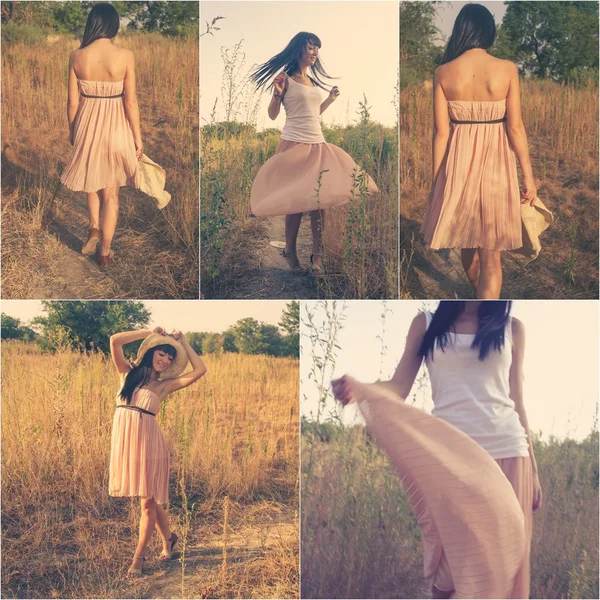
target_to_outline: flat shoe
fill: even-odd
[[[96,228],[90,228],[88,233],[88,237],[86,242],[82,248],[81,253],[86,256],[93,255],[96,251],[97,246],[100,240],[100,231]]]
[[[107,268],[114,257],[114,253],[111,249],[108,255],[103,255],[98,252],[96,258],[98,263],[100,267],[105,268]]]

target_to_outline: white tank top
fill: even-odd
[[[286,120],[280,139],[296,142],[309,143],[320,143],[325,141],[321,130],[320,107],[322,101],[320,88],[314,86],[310,87],[306,85],[300,84],[287,76],[288,87],[283,98],[282,103],[286,113]]]
[[[431,382],[434,407],[433,414],[444,419],[471,437],[495,459],[529,456],[526,432],[521,423],[513,401],[509,396],[509,375],[512,359],[512,326],[510,317],[505,330],[505,343],[499,352],[492,348],[483,361],[479,361],[479,348],[470,348],[476,334],[460,334],[448,333],[448,343],[442,352],[436,345],[432,359],[427,357],[426,364]],[[431,323],[433,314],[426,312],[427,329]]]

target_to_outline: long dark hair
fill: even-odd
[[[256,85],[257,90],[264,87],[271,78],[282,70],[289,76],[293,75],[300,71],[300,61],[306,48],[309,43],[321,48],[321,42],[318,36],[312,33],[306,32],[300,32],[293,37],[284,50],[274,56],[266,62],[260,65],[250,74],[250,78]],[[335,79],[327,73],[319,58],[318,57],[314,64],[309,66],[311,73],[310,79],[319,87],[327,89],[325,82],[322,81],[321,76],[330,79]],[[265,89],[269,90],[273,86],[273,82]]]
[[[174,359],[176,355],[176,350],[171,344],[162,344],[147,350],[138,366],[133,367],[127,374],[119,395],[125,401],[128,406],[136,389],[142,387],[150,382],[153,368],[153,357],[155,352],[159,350],[166,353]]]
[[[478,329],[471,346],[473,348],[479,348],[479,360],[483,361],[492,348],[498,351],[505,345],[505,328],[509,318],[513,301],[490,300],[482,301],[478,310]],[[442,300],[434,314],[430,325],[427,330],[419,350],[419,355],[424,358],[430,357],[433,361],[434,348],[438,347],[442,352],[449,342],[448,334],[458,316],[462,313],[465,307],[465,301],[446,301]]]
[[[99,3],[92,8],[88,16],[81,44],[80,49],[85,47],[98,39],[105,38],[111,39],[115,37],[119,29],[120,21],[117,10],[111,5],[107,3]]]
[[[453,60],[466,51],[475,48],[487,49],[491,47],[495,39],[496,33],[496,27],[493,16],[487,8],[479,4],[467,4],[462,8],[457,17],[454,24],[452,33],[444,52],[441,62],[442,65]]]

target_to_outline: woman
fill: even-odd
[[[494,42],[496,30],[493,16],[484,6],[468,3],[459,13],[442,59],[442,65],[435,70],[433,85],[433,112],[434,122],[431,200],[421,230],[431,249],[460,247],[463,267],[478,299],[496,299],[500,297],[502,282],[500,251],[522,247],[520,203],[535,204],[536,190],[521,113],[518,70],[514,63],[492,57],[486,52]],[[519,193],[515,153],[524,177],[524,190]]]
[[[279,114],[282,104],[286,112],[286,121],[274,156],[265,163],[256,175],[251,192],[251,209],[255,216],[285,215],[285,245],[283,256],[291,269],[300,267],[296,252],[296,242],[303,212],[310,212],[313,241],[310,262],[316,271],[322,271],[322,238],[326,209],[347,203],[351,199],[353,187],[357,193],[360,185],[368,195],[377,192],[377,187],[369,175],[360,171],[352,158],[340,148],[326,142],[321,131],[320,116],[340,95],[337,85],[331,88],[327,98],[322,102],[320,88],[327,89],[321,77],[330,79],[319,58],[321,41],[315,34],[302,32],[293,37],[284,50],[256,69],[250,76],[259,88],[263,88],[274,74],[278,73],[267,89],[274,88],[268,111],[269,117],[274,120]]]
[[[69,141],[75,147],[60,181],[71,190],[87,192],[89,219],[88,237],[82,249],[83,255],[94,255],[99,244],[97,260],[102,267],[108,267],[112,254],[110,247],[117,224],[119,203],[118,199],[119,187],[125,185],[136,187],[136,174],[143,150],[135,80],[135,64],[132,51],[114,46],[113,40],[119,30],[119,15],[111,4],[101,3],[95,5],[89,14],[80,48],[71,54],[69,62],[67,111],[69,126]],[[102,223],[100,229],[100,207],[102,201]]]
[[[164,398],[173,392],[191,385],[206,373],[205,365],[180,332],[168,336],[160,326],[151,331],[146,330],[123,332],[111,336],[110,343],[112,358],[121,379],[121,389],[117,397],[117,407],[113,421],[109,484],[109,496],[141,497],[141,513],[139,541],[128,573],[130,577],[141,575],[145,556],[145,551],[156,525],[163,541],[163,551],[159,560],[170,560],[177,537],[169,528],[167,516],[161,504],[168,504],[169,451],[155,418]],[[135,363],[131,366],[124,356],[123,345],[144,338]],[[189,360],[193,370],[181,376]]]
[[[370,431],[387,453],[400,476],[423,533],[424,574],[432,583],[432,598],[529,598],[530,578],[529,560],[532,526],[532,511],[542,506],[542,494],[523,399],[522,378],[525,330],[521,321],[510,317],[511,302],[507,301],[484,302],[442,301],[435,313],[420,313],[412,322],[403,356],[391,381],[368,385],[361,384],[346,376],[332,383],[335,395],[344,405],[357,400]],[[404,403],[424,359],[428,368],[435,407],[431,416]]]

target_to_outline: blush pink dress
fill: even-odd
[[[109,480],[109,496],[136,496],[153,499],[160,504],[168,504],[169,467],[170,463],[168,446],[159,428],[156,417],[136,411],[117,407],[114,414],[112,431]],[[156,393],[148,389],[140,388],[134,392],[130,405],[139,407],[156,415],[160,409],[160,400]],[[126,404],[118,394],[116,400],[117,406]]]
[[[516,158],[508,138],[505,121],[489,123],[503,119],[506,113],[506,100],[492,102],[468,101],[449,101],[450,133],[446,152],[433,185],[429,207],[420,230],[430,248],[436,250],[443,248],[482,248],[492,250],[512,250],[522,247],[522,233],[520,213],[520,196],[517,172]],[[475,121],[475,123],[453,123],[453,121]]]
[[[71,156],[61,178],[61,182],[70,189],[76,191],[93,192],[109,187],[118,187],[126,185],[136,188],[136,174],[138,167],[133,134],[125,113],[123,99],[123,81],[113,82],[104,82],[79,79],[78,83],[80,94],[79,105],[74,122],[74,144]]]
[[[352,173],[359,168],[350,155],[336,145],[326,142],[322,134],[320,120],[321,91],[319,87],[303,85],[288,77],[288,86],[282,101],[286,114],[286,120],[282,134],[274,155],[258,171],[251,190],[251,211],[256,216],[269,216],[295,214],[346,204],[351,200],[353,183]],[[363,184],[368,195],[376,193],[378,189],[372,178],[365,172]]]

